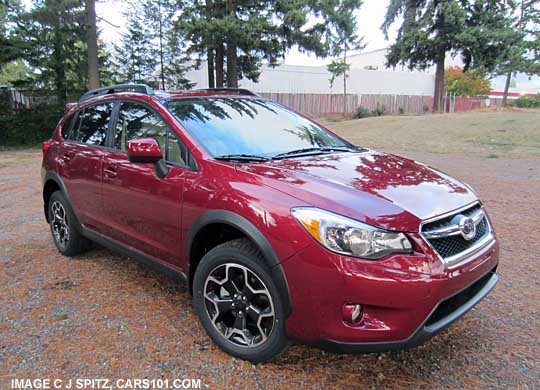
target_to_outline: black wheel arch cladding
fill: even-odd
[[[69,194],[65,185],[63,181],[60,176],[56,172],[52,171],[48,171],[45,176],[43,182],[43,196],[45,216],[47,222],[49,222],[48,209],[48,204],[45,191],[49,182],[54,182],[59,189],[63,195],[67,203],[68,211],[71,212],[74,217],[75,221],[75,228],[80,232],[82,232],[82,228],[80,224],[78,219],[77,214],[73,208]]]
[[[191,261],[193,245],[198,233],[206,226],[213,224],[223,224],[228,225],[239,230],[251,241],[256,245],[262,254],[265,262],[275,283],[283,303],[284,308],[285,318],[289,316],[292,310],[289,290],[286,278],[278,257],[271,245],[264,235],[260,232],[258,228],[245,218],[233,212],[226,210],[210,210],[205,213],[196,220],[189,229],[186,245],[187,249],[187,257],[189,261],[189,275],[193,274],[195,270],[190,268],[192,267]],[[194,286],[190,285],[190,292]],[[189,278],[191,284],[192,277]]]

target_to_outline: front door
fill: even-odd
[[[193,173],[184,162],[186,149],[161,116],[148,106],[137,102],[125,101],[120,104],[114,132],[114,150],[108,151],[103,162],[103,195],[104,211],[107,216],[107,235],[124,244],[169,263],[178,265],[181,257],[181,216],[182,194],[186,177]],[[134,138],[155,138],[160,145],[169,169],[167,176],[161,179],[156,175],[154,163],[133,163],[128,160],[125,150],[126,142]]]

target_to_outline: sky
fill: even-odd
[[[364,41],[367,45],[364,51],[368,51],[380,49],[389,45],[380,29],[384,19],[389,0],[365,0],[360,10],[357,11],[359,29],[358,35],[364,37]],[[98,17],[106,20],[119,27],[114,27],[110,24],[102,20],[98,23],[101,30],[101,38],[106,42],[113,42],[119,38],[120,34],[125,27],[125,20],[123,13],[125,3],[115,0],[97,2],[96,10]],[[287,54],[285,58],[285,63],[292,65],[309,65],[313,66],[320,65],[327,63],[328,59],[319,59],[315,57],[300,53],[297,49],[293,48]],[[393,37],[395,32],[390,32]],[[25,2],[30,2],[30,0],[26,0]]]

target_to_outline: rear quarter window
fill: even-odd
[[[87,107],[80,111],[77,116],[70,134],[70,139],[76,142],[92,145],[101,146],[105,146],[112,111],[114,104],[113,102],[106,102]]]
[[[61,130],[61,135],[63,139],[69,140],[70,138],[72,129],[75,128],[75,124],[77,121],[78,117],[78,113],[76,113],[72,115],[72,116],[65,120]]]

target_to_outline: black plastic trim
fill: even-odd
[[[233,93],[236,92],[237,94],[251,96],[259,96],[254,92],[250,90],[243,88],[228,88],[224,87],[226,88],[214,88],[198,89],[194,91],[199,92],[229,92]]]
[[[147,85],[143,84],[122,84],[118,85],[109,86],[91,90],[83,94],[79,100],[79,103],[86,101],[95,97],[116,93],[121,92],[133,92],[140,93],[148,95],[153,95],[155,94],[152,88]]]
[[[116,241],[106,237],[92,230],[83,227],[82,233],[86,238],[123,255],[136,260],[151,268],[175,278],[178,277],[182,279],[182,281],[187,282],[187,278],[185,273],[167,264],[160,260],[134,248],[126,246]]]
[[[286,278],[278,257],[270,244],[266,238],[253,224],[243,217],[235,213],[225,210],[211,210],[199,217],[192,225],[189,230],[187,239],[188,259],[190,259],[194,240],[200,230],[209,224],[220,223],[229,225],[239,230],[247,236],[258,248],[261,251],[275,283],[281,295],[285,310],[285,317],[288,317],[292,311],[292,307],[289,290]]]
[[[44,195],[43,192],[45,186],[47,182],[51,180],[55,182],[58,186],[67,202],[67,206],[70,212],[75,216],[76,226],[77,231],[82,232],[82,226],[79,221],[77,214],[73,208],[66,186],[61,178],[56,172],[52,171],[48,171],[45,175],[43,180],[42,195]],[[46,221],[49,222],[47,213],[49,212],[44,204],[44,209]]]
[[[374,353],[418,347],[446,328],[470,310],[493,290],[499,279],[497,273],[492,273],[492,275],[483,287],[466,303],[450,314],[436,322],[428,326],[426,324],[431,314],[411,337],[400,341],[378,342],[356,343],[350,343],[327,339],[311,341],[297,339],[295,340],[303,344],[315,346],[329,351],[345,353]]]

